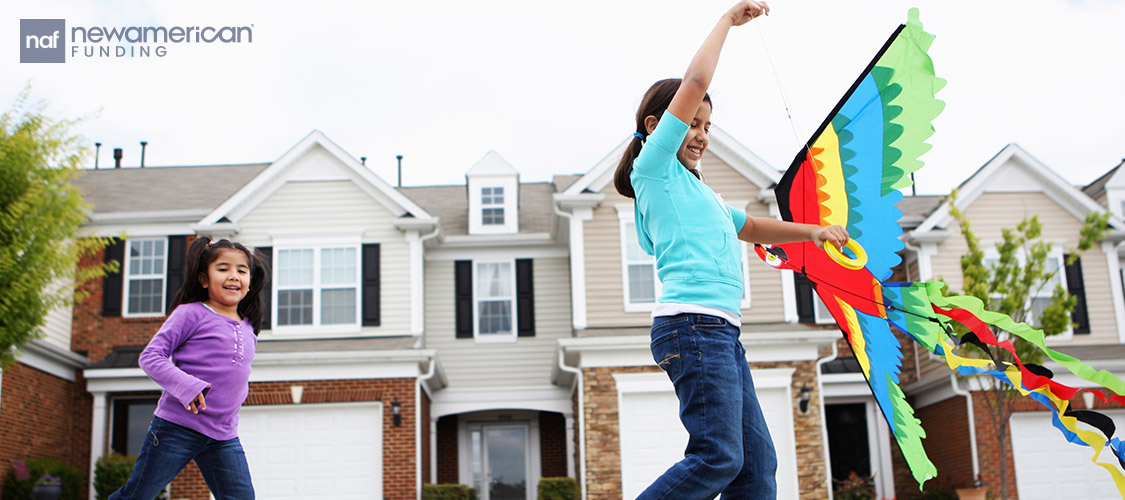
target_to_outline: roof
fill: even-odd
[[[445,236],[468,235],[468,211],[467,186],[463,185],[441,186],[403,187],[398,190],[419,205],[432,215],[439,218]],[[554,214],[551,198],[556,191],[554,183],[520,183],[519,202],[519,233],[547,233],[551,231]]]
[[[267,167],[268,163],[255,164],[198,166],[128,168],[86,170],[73,181],[83,192],[86,201],[92,205],[94,213],[117,213],[180,210],[198,210],[204,213],[213,209],[228,198],[255,176]]]
[[[1100,200],[1105,193],[1105,187],[1109,180],[1113,178],[1114,174],[1125,164],[1125,158],[1122,162],[1086,186],[1080,189],[1095,200]]]

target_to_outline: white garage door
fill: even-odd
[[[382,408],[380,403],[353,403],[349,404],[315,404],[246,406],[241,410],[239,428],[241,441],[245,449],[257,497],[272,500],[301,499],[333,499],[366,500],[382,498]]]
[[[682,458],[689,437],[678,418],[679,405],[671,384],[664,373],[615,374],[619,397],[619,411],[623,498],[633,499],[670,466]],[[777,477],[779,499],[798,499],[794,432],[788,386],[792,375],[792,369],[754,370],[753,375],[758,396],[777,450],[779,463]]]
[[[1021,500],[1051,500],[1063,498],[1120,500],[1122,496],[1118,492],[1111,476],[1105,469],[1091,462],[1093,451],[1090,447],[1069,443],[1052,424],[1050,414],[1045,412],[1022,412],[1012,415],[1010,422],[1018,492]],[[1114,420],[1119,434],[1125,430],[1125,411],[1111,411],[1102,411]],[[1099,462],[1117,463],[1111,452],[1106,448],[1099,457]],[[990,441],[982,441],[988,436],[977,436],[982,446],[991,446]]]

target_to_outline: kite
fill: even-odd
[[[899,190],[912,184],[911,174],[923,165],[918,158],[931,147],[925,142],[934,132],[931,122],[945,106],[934,96],[946,83],[935,75],[928,51],[934,36],[923,31],[917,9],[910,9],[907,23],[899,26],[792,163],[774,190],[784,221],[845,227],[852,238],[841,250],[827,244],[823,250],[811,242],[755,246],[756,253],[772,267],[804,273],[835,320],[852,349],[876,401],[919,486],[938,475],[922,444],[925,432],[898,384],[903,350],[891,327],[946,361],[949,368],[963,375],[990,376],[1051,409],[1054,424],[1068,441],[1095,449],[1092,462],[1107,469],[1125,498],[1125,443],[1115,437],[1111,419],[1095,411],[1070,409],[1069,401],[1079,390],[1056,382],[1048,368],[1020,361],[1011,342],[995,335],[1000,330],[1034,344],[1050,359],[1104,390],[1089,390],[1102,400],[1125,403],[1125,383],[1106,371],[1097,371],[1079,360],[1045,347],[1043,332],[998,313],[986,311],[981,301],[973,297],[943,295],[941,282],[889,282],[893,268],[902,262],[897,252],[903,249]],[[958,356],[953,347],[966,342],[982,348],[992,359]],[[1007,350],[1014,358],[1014,364],[998,360],[989,352],[991,348]],[[1114,454],[1118,464],[1097,461],[1106,447]],[[1079,421],[1100,430],[1102,434],[1077,427]],[[961,324],[968,333],[958,334],[954,324]]]

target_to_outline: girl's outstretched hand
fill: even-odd
[[[849,235],[846,229],[838,225],[822,226],[815,229],[811,239],[818,247],[823,249],[826,242],[833,244],[837,248],[843,248],[849,239]]]
[[[727,14],[731,21],[733,26],[740,26],[747,23],[753,19],[760,16],[769,14],[769,6],[765,1],[743,0],[730,9]]]

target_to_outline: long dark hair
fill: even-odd
[[[682,80],[678,78],[659,80],[647,90],[637,111],[636,118],[636,132],[647,137],[648,133],[645,124],[645,117],[654,116],[659,119],[668,107],[679,88]],[[622,195],[629,198],[635,198],[635,193],[630,180],[634,161],[640,153],[643,143],[642,139],[634,136],[624,153],[616,169],[614,177],[614,184],[617,191]],[[705,93],[703,101],[713,105],[709,94]],[[698,171],[692,170],[693,174],[700,178]]]
[[[238,313],[250,322],[256,336],[260,331],[263,314],[263,294],[269,275],[265,259],[256,258],[253,252],[242,244],[225,239],[213,240],[201,236],[195,239],[188,249],[185,260],[185,271],[183,284],[173,299],[170,310],[174,310],[178,305],[194,302],[205,302],[209,297],[207,289],[202,286],[201,278],[205,279],[211,262],[224,250],[236,250],[245,254],[250,268],[250,286],[247,294],[238,304]]]

